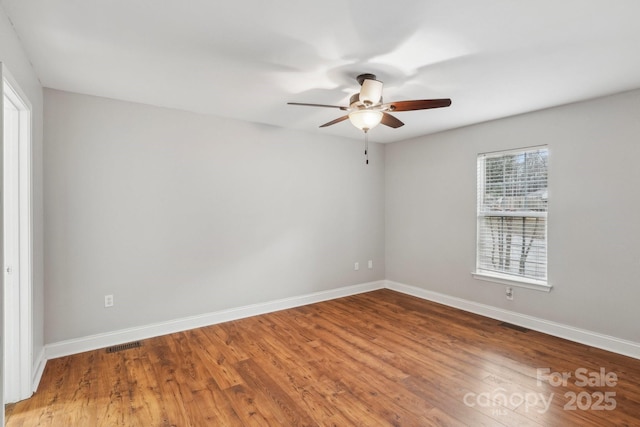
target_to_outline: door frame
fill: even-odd
[[[32,105],[16,81],[3,65],[1,74],[3,101],[5,95],[19,107],[18,164],[13,166],[18,167],[18,181],[13,188],[18,194],[16,238],[19,249],[15,257],[18,262],[12,267],[18,277],[18,292],[14,294],[14,301],[5,301],[4,304],[17,303],[18,311],[8,323],[4,309],[2,314],[5,325],[13,325],[17,333],[12,343],[5,342],[3,349],[4,355],[3,364],[18,372],[17,380],[7,388],[6,380],[3,379],[4,394],[3,398],[4,404],[25,399],[33,394],[33,299],[32,256],[33,252],[32,235],[33,224],[32,207]],[[6,349],[10,344],[16,351],[7,353]],[[3,205],[3,219],[7,212],[7,207]],[[5,276],[6,272],[3,266],[3,282],[6,286]],[[4,123],[4,105],[2,105],[2,115]],[[4,158],[2,166],[4,175]]]

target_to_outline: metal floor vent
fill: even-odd
[[[498,325],[500,326],[508,328],[521,332],[525,333],[529,331],[527,328],[512,324],[505,322],[503,322]]]
[[[130,349],[134,348],[138,348],[142,346],[142,342],[140,341],[136,341],[132,342],[119,345],[109,347],[105,348],[107,353],[112,353]]]

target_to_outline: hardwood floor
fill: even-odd
[[[575,426],[640,425],[640,361],[531,331],[519,331],[489,319],[387,290],[382,290],[146,340],[141,347],[108,354],[103,349],[48,361],[38,392],[30,399],[14,405],[8,413],[7,426],[353,426],[486,426]]]

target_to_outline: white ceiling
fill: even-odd
[[[17,32],[43,86],[58,89],[204,113],[301,130],[361,139],[363,135],[347,121],[320,130],[318,126],[343,114],[340,110],[286,105],[288,101],[346,105],[350,95],[360,90],[354,76],[364,72],[376,74],[385,84],[384,101],[432,98],[452,98],[451,108],[395,113],[406,125],[398,130],[380,126],[369,132],[372,141],[390,142],[507,116],[624,91],[640,87],[640,0],[366,0],[335,0],[315,1],[289,0],[228,0],[0,0]]]

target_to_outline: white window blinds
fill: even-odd
[[[522,278],[547,282],[547,178],[548,150],[545,146],[520,150],[482,154],[478,155],[477,246],[477,271],[511,276],[515,279]]]

